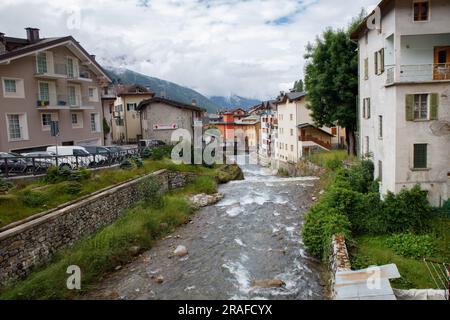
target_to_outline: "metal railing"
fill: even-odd
[[[450,80],[450,64],[445,63],[443,64],[431,64],[409,65],[400,65],[400,71],[399,78],[397,78],[396,73],[396,67],[394,66],[387,68],[386,84],[389,85],[398,82],[404,83],[405,82],[428,82],[435,81]]]
[[[125,149],[115,152],[90,154],[88,155],[67,155],[31,156],[20,156],[22,155],[4,157],[0,156],[0,174],[6,178],[11,177],[38,175],[45,174],[49,168],[54,167],[71,170],[82,168],[95,168],[108,167],[120,164],[121,162],[134,156],[140,156],[145,148],[140,147],[138,148]]]

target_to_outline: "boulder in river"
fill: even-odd
[[[196,208],[199,208],[208,206],[214,204],[223,199],[224,195],[220,193],[209,195],[202,193],[204,194],[201,194],[195,195],[189,198],[189,199]]]
[[[175,249],[173,253],[175,256],[182,257],[187,255],[188,253],[188,251],[186,247],[181,245],[179,246]]]
[[[251,286],[254,288],[280,288],[285,286],[286,284],[282,280],[278,279],[267,279],[263,280],[256,280],[252,282]]]

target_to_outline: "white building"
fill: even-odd
[[[332,136],[330,128],[318,128],[314,126],[314,123],[310,115],[310,111],[307,107],[306,93],[302,92],[290,92],[282,95],[276,103],[277,107],[278,127],[275,148],[275,168],[291,164],[295,164],[304,156],[316,150],[331,150]]]
[[[360,153],[373,155],[377,176],[381,181],[381,191],[384,195],[388,190],[397,193],[404,188],[410,188],[419,183],[422,188],[429,191],[430,202],[434,205],[440,205],[449,198],[450,192],[450,30],[450,0],[431,0],[427,1],[409,0],[384,0],[379,5],[381,12],[381,29],[368,28],[366,22],[362,23],[352,36],[359,44],[360,85],[359,120]]]

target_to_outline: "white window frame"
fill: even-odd
[[[41,100],[42,100],[41,85],[42,84],[47,84],[48,88],[48,100],[46,101],[50,102],[51,98],[51,88],[50,90],[51,85],[50,82],[46,81],[38,81],[38,99]]]
[[[97,133],[101,132],[100,127],[100,123],[99,118],[100,120],[99,113],[90,113],[90,128],[91,132],[96,133]],[[93,115],[94,117],[95,130],[93,130],[93,126],[92,117]]]
[[[21,99],[25,98],[24,81],[24,80],[20,78],[6,77],[2,77],[1,80],[3,92],[3,97],[6,98],[21,98]],[[5,82],[6,80],[13,81],[15,82],[16,92],[7,92]]]
[[[28,129],[27,113],[6,113],[5,116],[6,125],[8,141],[11,142],[18,141],[22,141],[29,140]],[[12,115],[18,115],[19,117],[19,126],[21,138],[11,138],[10,135],[10,129],[9,116]],[[21,122],[22,119],[22,124]]]
[[[70,118],[71,116],[70,121],[73,129],[82,129],[84,124],[83,123],[83,113],[79,112],[72,112]],[[72,118],[74,114],[77,118],[77,123],[73,123]]]
[[[417,122],[424,121],[428,121],[430,120],[431,108],[430,110],[431,104],[431,93],[427,92],[423,92],[421,93],[417,93],[411,94],[414,96],[413,107],[413,121]],[[427,95],[427,116],[425,119],[419,118],[416,119],[415,114],[415,102],[416,96],[421,96],[423,95]],[[420,111],[419,112],[420,114]]]
[[[44,112],[40,114],[40,118],[41,126],[43,131],[50,131],[51,129],[51,125],[44,125],[43,119],[43,115],[50,115],[50,121],[59,121],[58,113],[54,113]]]
[[[36,73],[38,74],[48,74],[49,72],[49,62],[48,55],[46,51],[36,52]],[[46,72],[42,72],[42,73],[39,71],[39,56],[40,54],[45,55]]]
[[[89,86],[88,89],[88,100],[91,102],[98,102],[99,100],[98,96],[98,91],[97,87]],[[92,98],[90,95],[90,90],[92,90],[93,94]]]

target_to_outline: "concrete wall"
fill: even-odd
[[[332,238],[330,255],[329,260],[328,269],[330,273],[330,284],[331,294],[333,298],[336,296],[335,284],[336,274],[337,272],[346,271],[351,271],[351,265],[348,253],[344,236],[340,235],[334,235]]]
[[[0,286],[4,286],[10,282],[26,277],[35,267],[48,263],[56,251],[72,246],[78,241],[93,234],[114,221],[136,202],[141,199],[140,186],[143,180],[150,176],[156,176],[163,192],[175,188],[181,187],[194,179],[195,175],[191,173],[179,173],[162,170],[157,172],[101,191],[73,202],[67,205],[38,215],[31,219],[16,223],[11,227],[3,228],[0,234]]]
[[[55,145],[55,139],[51,137],[49,129],[42,127],[41,113],[51,113],[56,115],[59,122],[60,133],[59,142],[73,142],[77,144],[92,142],[102,144],[103,138],[101,121],[102,117],[102,104],[100,98],[101,89],[98,84],[98,78],[91,72],[92,81],[85,80],[70,84],[79,86],[79,91],[83,104],[89,106],[92,110],[47,110],[41,110],[37,109],[38,81],[46,81],[52,84],[50,90],[54,96],[51,100],[56,99],[56,95],[67,95],[68,79],[63,77],[56,79],[45,79],[36,77],[36,55],[31,55],[13,61],[9,64],[0,66],[0,151],[7,151],[28,148]],[[9,141],[7,131],[7,113],[20,114],[25,114],[24,130],[27,129],[28,133],[24,140]],[[3,81],[1,81],[3,77],[23,79],[25,98],[5,98],[3,94]],[[74,57],[73,53],[63,46],[52,48],[54,63],[60,65],[65,63],[64,59],[68,56]],[[92,132],[90,124],[90,113],[98,113],[100,132]],[[71,116],[75,111],[83,120],[83,126],[78,128],[72,127]],[[91,101],[87,98],[88,94],[88,87],[96,87],[99,97],[96,101]]]

